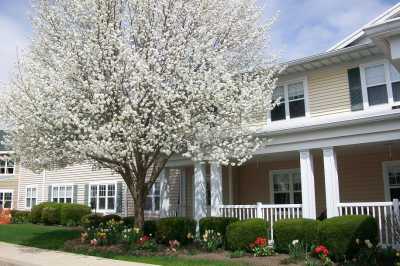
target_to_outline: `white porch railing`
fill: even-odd
[[[368,215],[374,217],[377,221],[379,229],[380,244],[385,245],[398,246],[400,243],[398,243],[398,239],[400,231],[399,226],[400,219],[399,212],[400,212],[399,205],[399,200],[396,199],[392,202],[368,202],[346,203],[338,203],[338,208],[339,216],[352,215]]]
[[[277,221],[283,219],[287,219],[302,218],[302,204],[279,204],[273,205],[257,203],[256,205],[222,205],[220,208],[220,215],[223,217],[233,217],[242,220],[254,218],[259,218],[264,219],[270,223],[270,231],[271,233],[270,240],[273,241],[273,224]]]

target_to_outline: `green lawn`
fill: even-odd
[[[79,231],[70,229],[63,227],[48,226],[28,224],[13,224],[11,225],[0,225],[0,241],[45,249],[62,250],[64,246],[64,241],[77,238],[81,235]],[[158,256],[148,257],[123,256],[119,255],[101,254],[94,254],[100,256],[104,256],[115,259],[135,262],[139,262],[169,266],[184,266],[188,265],[199,266],[223,266],[234,265],[238,266],[241,264],[234,264],[231,262],[188,259],[184,259],[175,257],[162,257]]]

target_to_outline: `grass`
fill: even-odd
[[[55,226],[49,226],[29,224],[12,224],[10,225],[0,225],[0,241],[27,246],[55,250],[63,250],[65,241],[79,238],[80,234],[79,230]],[[120,260],[135,262],[139,262],[169,266],[185,266],[189,265],[198,266],[223,266],[234,265],[239,266],[243,264],[233,264],[232,262],[224,261],[218,261],[195,259],[190,259],[175,257],[158,256],[146,257],[126,256],[110,254],[103,254],[99,253],[93,254],[89,254],[92,255]]]

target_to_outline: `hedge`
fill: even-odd
[[[122,219],[124,223],[124,225],[129,226],[127,227],[131,227],[133,228],[135,224],[135,217],[133,216],[126,216],[128,217],[123,217]]]
[[[78,204],[63,204],[62,206],[61,204],[60,217],[60,222],[62,225],[73,226],[80,225],[82,217],[91,213],[91,210],[89,206]]]
[[[226,232],[226,236],[227,248],[234,251],[239,250],[249,250],[249,245],[255,241],[257,237],[261,237],[268,238],[268,224],[265,220],[261,219],[250,219],[248,220],[238,221],[231,224],[227,226]]]
[[[43,207],[41,217],[41,222],[47,225],[53,225],[60,224],[60,217],[61,205],[55,204],[57,205],[51,205]]]
[[[318,244],[318,226],[319,222],[315,220],[309,219],[288,219],[277,221],[274,225],[274,242],[276,251],[284,253],[289,253],[289,246],[293,240],[298,240],[309,248],[313,244]]]
[[[216,232],[219,232],[224,238],[225,240],[226,230],[227,226],[232,223],[236,222],[239,220],[237,218],[227,217],[207,217],[200,219],[199,224],[200,237],[201,236],[202,236],[206,230],[212,230]]]
[[[159,219],[157,223],[156,236],[157,240],[162,243],[168,244],[169,240],[177,240],[183,245],[184,245],[192,241],[195,235],[197,222],[192,219],[181,217],[171,217],[169,218],[165,218]]]
[[[376,220],[370,216],[353,215],[349,216],[336,217],[325,220],[319,224],[319,242],[328,248],[334,260],[340,261],[346,258],[351,259],[353,254],[357,253],[358,247],[356,243],[356,238],[361,241],[370,240],[375,246],[378,242],[378,228]]]
[[[88,214],[83,216],[81,219],[81,225],[85,228],[95,227],[96,228],[99,226],[102,221],[102,219],[103,215],[101,214],[91,213],[93,214]]]
[[[144,222],[143,231],[144,234],[148,236],[155,236],[157,232],[157,222],[154,220],[148,220]]]
[[[43,202],[45,203],[41,203],[32,207],[31,212],[31,219],[32,223],[43,223],[42,216],[42,212],[44,208],[49,207],[54,207],[58,205],[58,203],[48,202]]]
[[[31,215],[30,211],[23,211],[15,210],[11,210],[11,222],[14,224],[22,224],[31,222]]]

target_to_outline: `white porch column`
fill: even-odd
[[[194,171],[194,181],[193,183],[194,187],[193,192],[194,190],[194,219],[198,221],[207,215],[206,186],[207,186],[206,179],[206,171],[205,166],[207,165],[203,162],[195,162]]]
[[[325,184],[326,198],[327,218],[338,216],[338,210],[337,205],[340,201],[339,186],[337,166],[336,154],[332,146],[327,148],[323,148],[324,166]]]
[[[219,216],[220,212],[219,211],[220,205],[224,204],[223,203],[222,200],[223,196],[222,187],[222,168],[220,164],[216,162],[212,162],[211,165],[210,170],[211,174],[210,178],[211,198],[211,216]]]
[[[316,219],[316,212],[315,189],[314,179],[313,156],[309,150],[301,150],[300,153],[301,180],[302,198],[302,214],[304,218]]]
[[[162,171],[159,178],[160,178],[160,217],[162,218],[167,217],[169,216],[170,208],[170,197],[169,199],[170,194],[170,190],[169,173],[168,168],[166,168],[162,170]]]

